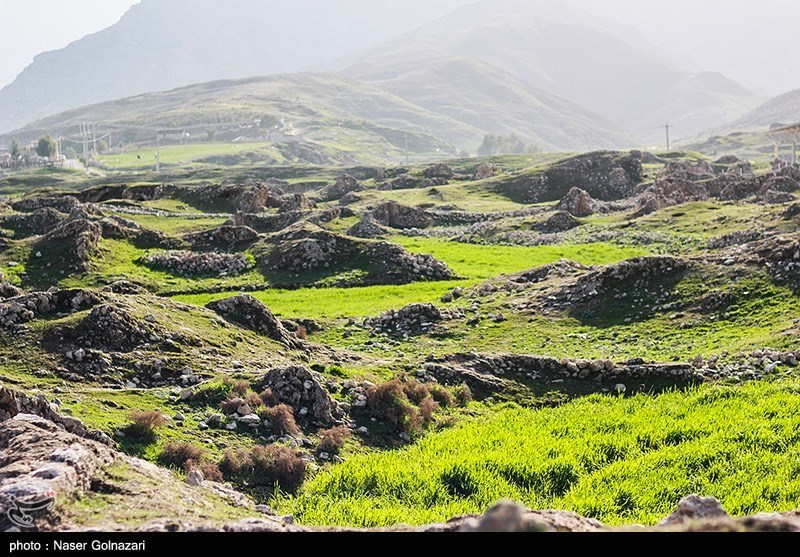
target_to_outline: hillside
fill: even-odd
[[[236,0],[222,2],[197,2],[193,0],[144,0],[128,11],[117,24],[75,42],[60,50],[41,54],[9,85],[0,91],[0,132],[13,129],[40,118],[83,105],[214,80],[333,68],[335,59],[347,59],[361,50],[403,33],[447,12],[466,0],[384,0],[379,3],[363,0]]]
[[[758,101],[753,93],[720,75],[697,75],[666,62],[647,48],[640,48],[619,38],[616,29],[606,30],[603,22],[583,12],[550,2],[524,2],[517,0],[485,0],[459,9],[444,17],[365,55],[360,62],[376,67],[398,64],[418,64],[441,58],[460,57],[487,63],[507,71],[538,87],[551,91],[604,117],[646,141],[660,140],[663,136],[653,119],[657,116],[662,126],[668,119],[680,136],[692,136],[756,105]]]
[[[449,117],[486,132],[496,134],[516,134],[528,142],[537,144],[547,149],[583,150],[597,147],[610,148],[634,145],[634,140],[613,124],[579,106],[544,90],[536,88],[512,74],[484,63],[461,59],[442,59],[420,64],[414,63],[395,65],[387,67],[364,65],[350,69],[350,74],[380,87],[406,100],[429,110]],[[449,139],[460,146],[469,141],[474,149],[481,138],[461,137]]]
[[[577,150],[599,145],[616,148],[633,142],[608,122],[551,94],[531,88],[519,79],[484,65],[461,61],[447,61],[424,68],[387,68],[371,83],[332,74],[293,74],[205,83],[159,93],[152,93],[75,109],[34,122],[8,136],[31,141],[46,133],[74,137],[81,121],[100,121],[102,129],[127,142],[153,141],[156,128],[187,128],[187,133],[204,141],[211,128],[217,139],[264,140],[278,142],[307,140],[327,146],[353,150],[353,163],[361,154],[394,159],[404,154],[407,139],[410,153],[447,155],[464,148],[474,152],[486,133],[514,133],[549,150]],[[253,128],[253,120],[261,120],[261,128]]]
[[[725,126],[725,130],[763,130],[775,124],[789,125],[800,122],[800,88],[783,94],[773,98]]]

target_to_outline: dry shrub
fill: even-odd
[[[203,449],[191,443],[185,442],[171,442],[166,444],[159,456],[159,460],[166,465],[171,466],[184,467],[190,461],[200,461],[205,453]]]
[[[458,402],[461,406],[465,406],[469,404],[473,399],[472,391],[469,386],[465,382],[463,384],[455,388],[455,397]]]
[[[409,400],[404,388],[403,382],[399,377],[382,384],[371,387],[368,392],[368,409],[373,416],[389,423],[409,434],[420,434],[423,423],[423,419],[418,410]]]
[[[205,480],[216,482],[223,482],[223,475],[218,465],[212,462],[205,460],[198,461],[192,460],[188,460],[185,465],[185,469],[187,473],[196,469],[202,473]]]
[[[271,445],[267,446],[256,446],[252,448],[251,453],[253,464],[253,481],[258,484],[267,485],[278,484],[282,490],[292,492],[296,491],[304,481],[308,466],[297,451],[281,445]]]
[[[254,409],[262,405],[263,403],[259,395],[251,391],[246,394],[244,398],[245,402],[253,409]]]
[[[245,380],[238,380],[227,377],[223,379],[223,382],[230,386],[230,391],[235,394],[241,397],[244,397],[250,388],[249,382]]]
[[[138,410],[130,412],[129,416],[131,423],[127,428],[127,432],[135,437],[143,438],[147,437],[151,437],[155,435],[155,430],[167,424],[167,420],[160,410],[148,410],[146,411]]]
[[[280,404],[276,406],[264,408],[259,415],[263,420],[268,420],[270,424],[272,433],[278,435],[297,435],[300,431],[295,420],[292,408],[285,404]]]
[[[279,399],[274,395],[271,389],[267,386],[259,395],[262,404],[267,407],[276,406],[281,403]]]
[[[252,473],[253,467],[253,461],[249,451],[243,448],[234,450],[227,450],[224,455],[219,467],[222,472],[226,474],[235,476],[245,474]]]
[[[428,388],[431,396],[440,406],[446,408],[454,406],[456,402],[456,398],[448,389],[443,386],[438,384],[434,384]]]
[[[308,332],[306,328],[302,326],[298,326],[298,327],[295,332],[295,336],[299,339],[303,340],[307,340],[308,336]]]
[[[434,415],[439,409],[439,404],[435,402],[433,398],[429,396],[422,401],[419,406],[419,411],[423,419],[425,424],[430,423],[433,419]]]
[[[321,430],[318,433],[319,441],[318,448],[322,451],[333,454],[337,454],[344,446],[344,445],[351,434],[350,430],[344,426],[336,426],[329,429]]]
[[[408,398],[415,404],[418,405],[424,401],[430,394],[428,387],[424,384],[415,379],[410,379],[406,376],[401,376],[398,378],[403,384],[403,389]]]
[[[240,406],[244,404],[244,399],[236,397],[238,398],[229,399],[220,403],[220,408],[223,413],[227,415],[235,414]]]

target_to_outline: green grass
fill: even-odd
[[[640,395],[627,399],[594,395],[555,409],[534,410],[511,407],[445,432],[430,435],[412,447],[356,457],[312,479],[296,498],[280,500],[280,511],[293,513],[301,524],[383,526],[402,522],[416,524],[444,520],[459,514],[483,511],[502,498],[511,498],[537,509],[554,508],[572,510],[611,524],[636,523],[653,524],[671,512],[680,498],[692,493],[718,497],[729,512],[735,515],[788,510],[800,506],[800,380],[792,379],[773,382],[758,382],[739,387],[705,386],[685,392],[673,392],[658,396]]]
[[[265,147],[265,143],[203,143],[199,144],[166,145],[160,147],[159,152],[161,164],[174,165],[186,164],[207,157],[215,155],[235,155]],[[124,152],[99,156],[98,160],[103,165],[122,170],[154,167],[156,163],[156,148],[152,146]]]
[[[132,214],[110,212],[110,214],[115,214],[122,218],[133,221],[142,227],[160,231],[167,234],[178,235],[209,230],[220,226],[228,220],[225,218],[213,218],[209,217],[193,218]]]
[[[446,263],[458,274],[473,279],[488,279],[499,275],[517,272],[564,259],[570,259],[586,265],[610,264],[649,253],[645,248],[623,247],[602,242],[578,245],[507,246],[493,245],[489,246],[462,243],[432,238],[422,238],[397,236],[390,239],[402,245],[411,252],[430,254]]]

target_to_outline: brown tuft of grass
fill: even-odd
[[[295,420],[292,408],[285,404],[278,404],[277,406],[267,407],[261,410],[259,415],[262,419],[269,421],[272,433],[278,435],[297,435],[300,431]]]
[[[351,434],[350,430],[344,426],[336,426],[331,428],[318,431],[319,443],[318,448],[322,451],[332,454],[338,454],[344,446]]]

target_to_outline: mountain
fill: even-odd
[[[790,125],[800,122],[800,88],[773,98],[724,127],[725,131],[760,130],[768,128],[774,124]]]
[[[680,136],[690,136],[754,107],[759,100],[749,90],[718,74],[699,74],[676,67],[649,48],[641,48],[620,38],[619,28],[563,2],[544,0],[484,0],[459,9],[364,55],[359,63],[375,68],[400,64],[419,64],[438,59],[454,57],[475,60],[503,69],[536,86],[553,92],[598,114],[649,141],[663,137],[660,128],[668,119]],[[659,122],[652,121],[657,114]]]
[[[446,116],[487,133],[507,135],[516,134],[529,143],[536,143],[548,149],[586,150],[592,148],[615,148],[634,145],[634,140],[613,124],[577,105],[544,90],[536,88],[510,73],[484,63],[463,59],[446,58],[418,64],[414,63],[385,66],[373,66],[366,64],[351,68],[348,74],[378,86],[395,95],[430,111]],[[445,137],[456,145],[468,145],[472,151],[481,141],[480,137]]]
[[[117,24],[73,43],[63,49],[39,55],[11,84],[0,90],[0,131],[8,131],[37,119],[68,109],[93,103],[214,80],[332,68],[336,59],[347,59],[364,49],[407,32],[469,0],[348,0],[203,0],[143,0],[128,11]]]

